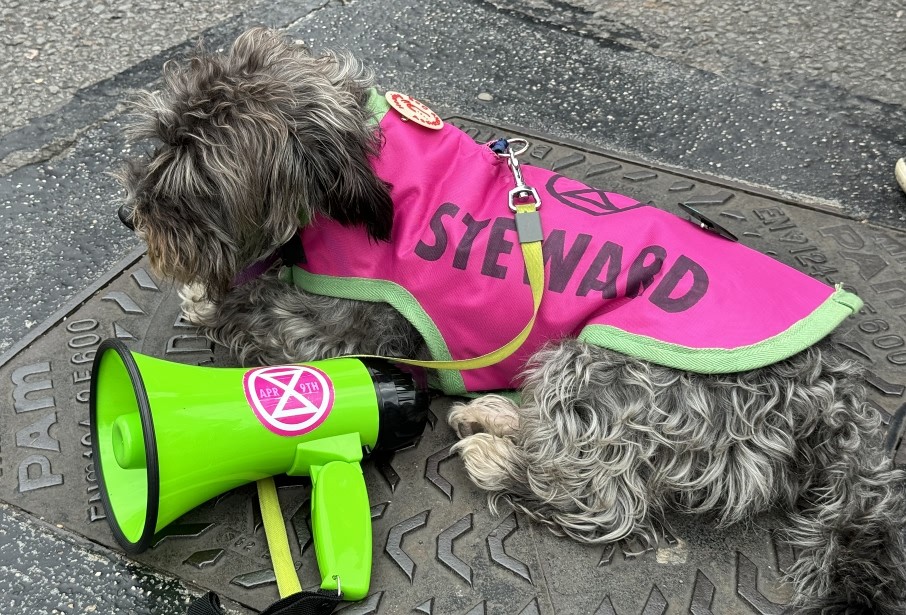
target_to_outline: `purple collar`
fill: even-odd
[[[249,265],[233,278],[231,286],[235,288],[239,287],[258,278],[272,267],[279,262],[287,266],[291,266],[304,261],[304,255],[300,237],[297,232],[290,240],[268,256]]]

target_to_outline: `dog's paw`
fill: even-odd
[[[483,433],[487,431],[478,417],[478,408],[475,408],[475,401],[466,403],[458,403],[454,404],[448,416],[448,423],[460,439],[479,433]]]
[[[448,423],[457,434],[459,438],[463,438],[480,433],[487,433],[497,436],[504,436],[513,434],[518,427],[518,418],[516,405],[508,399],[499,395],[484,395],[467,403],[458,403],[453,406],[448,417]]]
[[[465,420],[457,418],[455,421],[451,416],[450,423],[451,427],[453,428],[458,438],[462,439],[476,434],[485,432],[484,426],[480,423],[476,421]]]
[[[476,485],[487,491],[504,491],[512,488],[512,477],[520,474],[522,466],[521,459],[515,446],[511,439],[498,437],[487,433],[479,433],[456,442],[450,450],[459,455],[467,474]]]
[[[178,292],[181,302],[181,310],[186,320],[194,325],[202,326],[206,323],[211,321],[214,317],[216,309],[214,305],[206,299],[204,289],[201,284],[191,283],[183,286]]]

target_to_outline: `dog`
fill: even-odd
[[[458,322],[442,338],[465,337],[500,310],[517,330],[533,315],[508,289],[498,305],[483,308],[484,290],[501,277],[516,278],[527,297],[508,212],[485,220],[461,212],[455,202],[438,203],[418,214],[405,214],[402,195],[430,189],[411,185],[417,176],[449,173],[453,163],[436,163],[430,127],[417,127],[418,118],[394,118],[395,125],[418,141],[402,160],[384,161],[393,136],[389,128],[375,123],[374,76],[348,53],[315,54],[276,31],[258,28],[242,34],[227,52],[213,54],[199,47],[187,61],[166,63],[161,89],[139,94],[129,137],[132,142],[156,141],[151,153],[128,160],[117,175],[127,194],[119,215],[144,239],[153,268],[181,283],[184,314],[245,364],[276,364],[358,354],[419,358],[448,358],[425,316],[429,308]],[[569,332],[532,337],[482,379],[468,371],[434,373],[446,393],[517,386],[520,400],[492,393],[455,405],[447,419],[461,439],[454,446],[473,482],[488,491],[492,510],[505,503],[558,534],[589,543],[657,543],[668,510],[711,514],[724,526],[777,506],[789,514],[786,538],[799,555],[787,576],[794,591],[793,607],[800,613],[902,613],[906,607],[905,478],[879,446],[879,415],[866,403],[859,364],[840,355],[825,331],[806,331],[805,348],[759,366],[686,370],[683,355],[659,365],[659,354],[636,356]],[[421,238],[413,246],[422,262],[452,259],[454,270],[479,270],[477,287],[461,292],[443,292],[451,283],[423,274],[436,289],[418,306],[391,284],[386,296],[369,294],[373,287],[333,290],[331,272],[359,259],[379,273],[399,256],[390,239],[409,233]],[[657,294],[664,312],[676,314],[701,297],[704,271],[687,258],[667,289],[666,253],[648,245],[631,263],[627,293],[607,306],[652,310]],[[566,306],[591,295],[607,298],[616,277],[609,269],[628,248],[608,240],[573,295],[564,292],[574,252],[553,232],[544,241],[560,245],[563,254],[546,262],[551,271],[543,301]],[[515,164],[506,152],[473,153],[481,164],[496,165],[503,180],[516,182]],[[605,194],[598,213],[641,212],[640,204]],[[688,224],[710,248],[723,252],[736,244]],[[491,237],[483,255],[469,250],[480,234]],[[311,271],[278,267],[317,261],[326,269]],[[594,231],[576,236],[571,248],[593,239]],[[449,231],[454,221],[461,226],[457,245]],[[465,348],[457,358],[476,356],[481,348]],[[526,167],[524,181],[543,177]]]

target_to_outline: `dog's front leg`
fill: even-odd
[[[203,285],[196,283],[185,284],[178,292],[180,300],[180,309],[185,319],[190,323],[196,326],[203,327],[209,322],[215,319],[217,310],[215,304],[206,298],[206,294]]]
[[[202,328],[212,340],[230,349],[231,353],[245,365],[272,364],[310,361],[346,355],[363,354],[423,358],[424,349],[422,339],[413,326],[392,307],[384,303],[357,301],[310,294],[290,283],[281,280],[273,272],[234,289],[216,301],[208,301],[195,285],[184,288],[183,309],[186,317]]]

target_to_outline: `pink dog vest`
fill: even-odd
[[[687,221],[623,195],[596,190],[577,181],[537,167],[523,166],[525,182],[540,192],[546,284],[535,327],[519,351],[491,367],[459,372],[439,371],[439,386],[448,394],[515,388],[518,374],[531,354],[550,341],[573,337],[666,366],[703,373],[725,373],[748,370],[782,360],[818,341],[863,305],[857,295],[831,287],[746,246],[724,239]],[[406,121],[391,110],[380,121],[384,147],[372,166],[380,177],[391,184],[395,209],[392,242],[375,244],[360,228],[345,228],[329,219],[317,217],[301,233],[306,260],[294,269],[294,281],[308,291],[329,296],[390,303],[419,330],[435,360],[468,359],[493,351],[510,341],[531,318],[532,299],[507,197],[514,180],[504,160],[450,124],[436,132]]]

